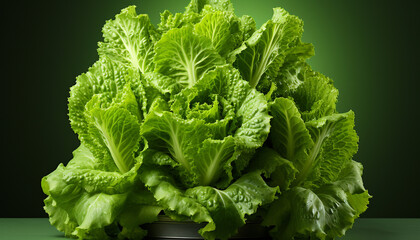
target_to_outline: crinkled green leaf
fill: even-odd
[[[199,148],[204,140],[210,136],[209,128],[206,127],[204,121],[196,119],[188,120],[181,119],[172,113],[170,112],[154,110],[147,116],[141,129],[141,133],[147,140],[150,148],[170,154],[176,162],[182,165],[181,174],[185,175],[184,180],[187,185],[193,185],[198,181],[195,169],[195,157]]]
[[[354,162],[349,162],[340,173],[337,181],[327,184],[315,189],[309,189],[301,187],[295,187],[283,193],[271,206],[264,219],[263,224],[267,226],[275,226],[271,232],[274,239],[292,239],[295,237],[308,237],[316,239],[329,239],[343,236],[346,230],[350,229],[355,219],[366,209],[367,200],[366,197],[354,197],[349,199],[348,196],[360,188],[364,189],[360,182],[356,180],[361,178],[361,171],[358,164]],[[362,190],[359,194],[366,194]]]
[[[277,152],[270,148],[266,147],[263,147],[258,150],[253,158],[250,162],[250,164],[247,169],[248,172],[257,171],[261,172],[267,180],[267,183],[271,186],[279,186],[280,190],[284,191],[288,189],[295,178],[297,171],[292,162],[280,156]]]
[[[141,178],[151,190],[159,204],[170,211],[174,212],[178,215],[183,215],[198,223],[205,222],[208,224],[198,232],[207,239],[216,239],[214,238],[226,239],[235,233],[239,227],[245,224],[245,215],[250,215],[256,212],[257,208],[261,205],[267,204],[273,201],[277,189],[268,187],[258,173],[254,173],[246,174],[234,183],[229,186],[226,190],[221,190],[211,187],[205,187],[201,186],[189,189],[185,192],[176,187],[174,180],[168,171],[160,170],[156,168],[146,168],[141,174]]]
[[[200,22],[196,24],[194,28],[194,32],[199,35],[204,36],[211,40],[211,42],[214,48],[221,56],[225,57],[232,52],[234,48],[238,47],[242,38],[242,33],[240,29],[240,24],[239,20],[233,13],[216,11],[211,13],[206,14]]]
[[[201,13],[203,9],[204,9],[206,5],[210,6],[213,9],[217,11],[229,11],[233,12],[233,6],[230,0],[191,0],[190,4],[186,7],[186,12],[188,12]]]
[[[270,139],[274,148],[280,155],[293,163],[297,169],[302,170],[308,158],[308,150],[314,146],[314,142],[312,140],[308,130],[306,128],[305,124],[302,119],[300,114],[293,101],[285,98],[277,98],[270,106],[270,112],[273,117],[271,122],[272,128]]]
[[[98,51],[101,56],[106,56],[114,61],[119,65],[138,70],[142,73],[153,71],[154,67],[153,59],[154,53],[154,42],[158,36],[153,26],[150,22],[148,15],[136,15],[135,6],[131,6],[122,10],[120,14],[116,15],[114,20],[108,20],[103,29],[104,42],[100,42],[99,45]]]
[[[304,163],[298,168],[299,172],[294,183],[295,187],[296,186],[303,183],[308,180],[307,184],[313,184],[310,182],[318,180],[321,176],[320,175],[320,168],[325,167],[328,169],[331,169],[326,164],[322,164],[320,161],[323,151],[329,151],[328,147],[325,147],[327,140],[332,136],[340,133],[340,128],[335,129],[337,125],[341,127],[341,121],[344,121],[348,118],[354,113],[351,112],[341,114],[335,114],[305,123],[306,127],[309,131],[311,135],[314,144],[310,148],[308,151],[308,156]],[[342,161],[349,161],[350,159],[335,158],[338,160],[334,162],[341,161],[340,164],[345,163]],[[342,149],[337,146],[337,148],[345,152],[347,150]],[[339,170],[342,168],[340,166]],[[339,171],[335,173],[336,175]]]
[[[298,86],[295,92],[291,94],[302,115],[303,121],[308,121],[330,115],[336,112],[336,104],[338,95],[338,91],[332,84],[332,80],[319,73],[315,72],[311,74],[306,74],[303,83]]]
[[[315,165],[312,166],[313,170],[316,175],[309,178],[316,181],[313,182],[318,185],[336,180],[341,169],[345,166],[347,162],[350,162],[353,156],[358,150],[358,137],[354,129],[354,112],[350,111],[348,113],[340,114],[336,114],[306,123],[307,126],[313,136],[317,136],[318,140],[324,139],[321,143],[318,156],[315,156]]]
[[[177,187],[169,171],[162,170],[157,167],[143,167],[140,176],[140,178],[151,191],[159,205],[166,210],[174,212],[179,215],[185,216],[198,223],[207,222],[208,224],[204,227],[204,231],[211,231],[215,229],[214,223],[207,209],[192,198],[187,197],[183,191]]]
[[[200,14],[195,12],[189,11],[190,12],[172,14],[170,11],[166,10],[164,12],[160,14],[161,21],[158,25],[158,31],[162,33],[162,34],[165,33],[170,30],[176,28],[181,28],[185,26],[192,25],[197,23],[201,20],[203,16]]]
[[[220,176],[223,172],[226,176],[224,182],[228,183],[232,180],[231,167],[230,163],[234,160],[235,154],[235,142],[233,137],[229,136],[222,140],[207,139],[202,143],[202,147],[198,151],[198,158],[196,162],[197,172],[199,172],[200,178],[199,183],[204,186],[211,185],[220,178]],[[222,186],[226,184],[222,184]]]
[[[116,106],[113,106],[107,109],[95,108],[89,111],[89,134],[91,137],[90,141],[86,141],[90,147],[94,149],[95,153],[105,159],[110,157],[118,168],[120,172],[124,173],[130,170],[134,163],[134,154],[139,147],[140,137],[140,126],[136,118],[127,110]]]
[[[187,190],[186,195],[193,198],[207,209],[214,221],[216,228],[214,231],[208,231],[200,230],[200,234],[207,239],[216,239],[214,238],[226,239],[235,234],[240,226],[244,225],[246,218],[244,216],[254,214],[259,206],[270,203],[274,200],[274,196],[277,190],[266,185],[266,184],[258,173],[250,173],[244,175],[231,185],[225,190],[221,190],[210,187],[197,187]]]
[[[144,76],[147,82],[152,86],[157,89],[160,93],[165,94],[169,93],[174,95],[179,92],[182,88],[182,85],[174,79],[165,75],[153,72],[149,73],[146,73]]]
[[[301,20],[296,17],[289,14],[283,9],[279,8],[275,8],[273,17],[257,31],[245,42],[246,48],[237,56],[236,63],[237,66],[245,80],[249,81],[251,87],[255,88],[264,74],[267,74],[272,77],[276,77],[288,53],[296,44],[298,40],[300,40],[303,30],[303,24]]]
[[[194,34],[192,27],[185,27],[178,29],[173,29],[164,34],[155,47],[156,54],[154,58],[156,65],[155,71],[159,73],[175,79],[180,84],[186,87],[191,87],[200,79],[205,72],[214,68],[215,66],[224,64],[224,60],[213,47],[211,42],[208,38]]]
[[[240,18],[241,24],[241,30],[243,34],[243,39],[246,40],[250,38],[256,30],[256,23],[254,19],[250,16],[246,15],[244,15]]]
[[[356,212],[355,219],[359,217],[361,214],[367,210],[369,202],[369,200],[372,196],[369,195],[368,191],[365,191],[365,192],[358,194],[352,194],[347,196],[348,200],[348,201],[351,206]]]
[[[69,105],[68,103],[70,123],[73,129],[79,136],[80,141],[84,140],[84,134],[87,134],[88,128],[88,123],[85,117],[84,110],[85,112],[85,106],[92,98],[96,94],[102,94],[103,102],[107,101],[110,103],[115,96],[122,90],[128,81],[136,81],[138,76],[106,58],[101,58],[90,68],[88,72],[79,76],[75,85],[71,88],[70,92]]]
[[[90,236],[92,229],[100,229],[110,225],[114,222],[116,218],[124,207],[124,203],[127,197],[127,194],[116,194],[110,195],[102,193],[92,194],[83,193],[79,199],[75,202],[70,214],[72,214],[76,220],[78,224],[78,226],[72,234],[81,238],[90,238]],[[95,231],[95,237],[106,238],[107,234],[106,234],[105,230],[101,231]]]
[[[304,81],[307,78],[313,73],[308,64],[303,62],[290,62],[284,64],[281,69],[278,76],[275,81],[276,82],[276,86],[278,90],[276,92],[278,96],[285,97],[289,96],[296,91],[296,90]]]
[[[108,228],[117,221],[119,216],[125,207],[126,200],[131,198],[130,193],[134,190],[134,186],[139,183],[136,177],[138,169],[141,163],[137,163],[132,169],[124,174],[116,172],[109,172],[102,170],[104,168],[99,160],[95,159],[93,155],[87,148],[82,145],[78,149],[74,151],[74,157],[65,168],[61,163],[56,170],[42,179],[42,188],[44,192],[48,197],[45,201],[46,204],[45,209],[50,216],[51,223],[56,226],[58,230],[63,231],[68,236],[77,237],[85,239],[107,239],[111,237],[108,233]],[[150,205],[154,204],[154,198],[149,198],[144,201]]]
[[[66,237],[72,237],[71,233],[76,229],[77,225],[77,223],[69,217],[68,213],[63,209],[58,206],[57,205],[56,201],[50,196],[48,196],[44,201],[45,206],[44,207],[45,212],[49,215],[49,220],[50,224],[57,228],[58,231],[64,232]]]

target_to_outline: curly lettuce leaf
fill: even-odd
[[[303,184],[320,184],[333,181],[336,177],[342,168],[352,157],[357,151],[357,146],[358,138],[354,130],[354,114],[352,111],[342,114],[335,114],[304,123],[295,105],[291,100],[283,99],[277,99],[271,107],[273,118],[273,127],[275,127],[270,136],[272,140],[274,149],[285,158],[290,158],[297,170],[299,171],[293,184],[294,187]],[[278,138],[282,140],[277,142]]]
[[[200,79],[205,72],[212,69],[218,65],[223,65],[225,62],[213,47],[211,41],[206,37],[200,36],[195,34],[192,27],[184,27],[179,29],[177,28],[171,30],[164,34],[157,44],[155,46],[156,55],[154,57],[154,61],[156,65],[155,71],[159,73],[175,79],[177,82],[185,87],[191,87]]]
[[[271,122],[272,126],[271,136],[270,139],[273,146],[278,152],[283,157],[290,161],[295,165],[297,169],[302,169],[308,157],[309,152],[308,151],[314,144],[299,111],[292,100],[284,98],[277,98],[270,106],[270,111],[273,117]]]
[[[140,145],[140,128],[139,119],[141,119],[136,99],[128,83],[124,88],[113,100],[110,104],[102,94],[93,96],[91,100],[86,105],[84,114],[85,119],[88,123],[88,128],[86,133],[81,134],[83,137],[83,143],[89,148],[96,158],[101,159],[104,163],[112,161],[121,173],[127,172],[134,165],[134,154],[138,149]]]
[[[275,226],[271,232],[274,239],[291,239],[295,238],[308,237],[316,239],[329,239],[343,236],[346,230],[352,227],[354,221],[366,208],[368,201],[362,201],[367,198],[364,187],[357,179],[361,179],[361,165],[354,161],[347,163],[340,173],[337,181],[327,184],[315,189],[310,189],[302,187],[294,187],[282,194],[271,206],[264,219],[263,224],[267,226]],[[358,197],[349,198],[349,195]]]
[[[243,154],[248,155],[246,151],[252,151],[261,146],[268,137],[270,116],[268,114],[267,102],[262,94],[251,88],[247,82],[241,79],[239,72],[230,66],[226,65],[218,67],[206,73],[193,87],[184,89],[175,96],[171,108],[172,112],[158,105],[146,118],[142,126],[142,134],[148,141],[150,148],[169,153],[179,163],[183,166],[184,170],[181,175],[189,176],[190,183],[184,182],[191,186],[195,184],[219,186],[226,186],[232,179],[232,168],[231,163],[235,160],[235,167],[241,170],[247,166],[247,160],[237,155]]]
[[[288,53],[299,41],[303,32],[303,24],[301,20],[296,17],[289,14],[283,9],[275,7],[272,19],[267,22],[244,43],[246,47],[238,56],[235,63],[245,80],[249,81],[251,87],[255,88],[259,83],[264,74],[266,74],[271,77],[275,77],[278,75],[280,67],[282,66]]]
[[[175,99],[173,106],[183,106],[178,108],[172,107],[175,111],[182,113],[179,109],[188,108],[188,105],[195,101],[200,102],[205,102],[210,96],[215,95],[219,96],[227,102],[235,113],[236,129],[232,130],[235,138],[239,144],[246,148],[254,149],[261,146],[266,139],[270,129],[269,123],[270,119],[267,102],[262,94],[251,88],[247,82],[242,79],[239,72],[235,69],[227,65],[218,67],[208,73],[195,85],[193,89],[187,89]],[[227,109],[225,118],[228,118],[229,112]]]
[[[136,6],[131,6],[122,10],[120,14],[116,15],[114,20],[107,21],[103,28],[103,32],[104,42],[100,42],[98,50],[100,56],[106,56],[120,65],[138,70],[142,73],[153,71],[154,67],[153,59],[154,53],[154,42],[159,38],[148,16],[143,14],[137,15],[135,10]]]
[[[317,72],[312,72],[314,73],[306,74],[303,83],[299,85],[296,89],[290,96],[292,96],[301,113],[302,117],[304,121],[308,121],[330,115],[336,112],[336,104],[338,95],[338,91],[332,84],[332,80]]]
[[[78,149],[74,151],[74,157],[65,168],[61,163],[56,170],[42,179],[42,188],[44,192],[48,197],[45,201],[45,210],[50,216],[51,223],[68,236],[89,239],[107,239],[111,237],[108,232],[114,223],[119,220],[121,214],[127,206],[131,205],[127,202],[132,202],[134,192],[141,191],[139,195],[143,200],[142,205],[146,204],[151,206],[155,206],[155,202],[146,189],[142,190],[137,177],[137,172],[141,163],[139,162],[129,171],[123,174],[116,172],[110,172],[104,171],[102,165],[85,146],[81,145]],[[135,191],[136,186],[140,189]]]
[[[233,6],[230,0],[192,0],[186,8],[186,12],[189,12],[202,13],[203,9],[205,9],[205,5],[210,7],[216,11],[220,11],[233,12]]]
[[[233,51],[241,43],[242,37],[242,33],[240,28],[240,24],[239,20],[233,13],[216,11],[207,14],[203,17],[201,21],[194,26],[194,32],[199,35],[204,36],[211,40],[211,42],[214,48],[219,54],[220,56],[225,57]]]
[[[128,77],[132,81],[138,80],[137,76],[123,67],[118,65],[107,58],[101,58],[90,68],[88,72],[77,77],[76,83],[70,90],[70,96],[68,100],[69,117],[71,125],[75,133],[79,134],[79,139],[83,142],[83,134],[87,132],[88,124],[84,114],[86,104],[90,101],[95,94],[102,94],[104,101],[111,102],[114,97],[122,90],[128,81]]]
[[[293,182],[298,171],[297,170],[292,162],[280,156],[277,152],[270,148],[266,147],[261,147],[256,153],[245,171],[248,172],[252,172],[256,171],[261,172],[266,179],[266,182],[271,186],[278,186],[281,191],[285,191],[289,189],[292,182]]]
[[[214,223],[207,209],[192,199],[186,196],[184,192],[178,186],[169,170],[157,167],[148,167],[144,166],[141,170],[140,175],[142,182],[150,189],[159,205],[163,207],[166,211],[173,212],[180,216],[184,216],[198,223],[206,222],[208,223],[204,229],[210,231],[215,229]]]
[[[359,139],[354,129],[354,112],[350,111],[342,114],[335,114],[305,123],[314,140],[316,146],[311,149],[310,157],[302,169],[298,180],[303,180],[307,174],[309,182],[310,180],[313,184],[318,185],[336,180],[341,169],[350,161],[358,149],[358,141]]]
[[[236,233],[238,228],[245,224],[245,215],[250,215],[256,212],[258,207],[269,203],[273,201],[277,189],[267,186],[258,173],[250,173],[243,176],[224,190],[220,190],[216,188],[203,186],[187,189],[185,192],[177,188],[174,180],[167,171],[150,168],[141,173],[141,178],[154,194],[155,197],[159,204],[169,211],[175,213],[175,216],[185,216],[198,223],[204,222],[208,223],[198,232],[206,239],[227,239],[231,236]]]

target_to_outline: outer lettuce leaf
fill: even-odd
[[[214,223],[207,209],[192,199],[186,196],[184,192],[179,188],[169,170],[156,167],[148,167],[144,166],[141,170],[140,177],[141,179],[154,195],[155,198],[159,205],[163,207],[165,211],[174,212],[180,216],[184,216],[191,219],[193,221],[199,223],[205,222],[209,223],[204,228],[205,231],[211,231],[215,229]]]
[[[147,231],[140,227],[142,224],[154,222],[158,220],[158,214],[162,211],[162,207],[157,205],[154,198],[152,193],[141,188],[137,188],[131,195],[127,202],[126,200],[124,209],[121,213],[118,219],[118,223],[122,228],[118,235],[119,239],[141,239],[147,235]]]
[[[347,199],[352,208],[356,211],[355,218],[355,219],[359,217],[362,213],[366,211],[368,207],[367,207],[369,203],[369,200],[372,196],[369,195],[367,189],[366,191],[360,194],[355,194],[349,195],[348,194]]]
[[[251,87],[255,88],[259,83],[264,74],[268,74],[268,76],[273,77],[277,76],[280,68],[283,64],[288,53],[290,51],[299,43],[303,30],[303,24],[301,20],[294,16],[290,15],[283,9],[279,8],[275,8],[273,17],[257,31],[245,42],[246,48],[237,57],[236,64],[245,80],[249,81]]]
[[[95,63],[89,70],[88,72],[79,76],[75,85],[71,88],[70,92],[69,105],[68,103],[70,123],[73,129],[79,135],[79,139],[83,142],[83,134],[86,134],[88,130],[88,123],[84,116],[85,106],[92,98],[96,94],[102,94],[103,100],[111,102],[114,97],[121,91],[122,91],[129,78],[134,82],[137,76],[124,68],[114,63],[107,58],[102,58]]]
[[[260,205],[264,205],[273,201],[277,189],[268,187],[258,173],[250,173],[244,175],[231,185],[225,190],[220,190],[210,187],[198,187],[186,190],[186,195],[195,199],[201,204],[207,208],[215,223],[216,229],[213,231],[207,232],[200,229],[200,234],[207,239],[213,239],[218,238],[223,239],[227,239],[236,233],[238,228],[245,224],[245,215],[251,215],[255,213]]]
[[[184,192],[178,188],[168,172],[154,168],[155,169],[145,169],[141,175],[141,178],[150,189],[161,206],[177,215],[186,216],[197,223],[207,222],[207,225],[198,232],[206,239],[227,239],[231,236],[236,233],[237,229],[245,223],[245,215],[250,215],[256,212],[258,206],[270,203],[274,200],[274,196],[277,190],[273,188],[268,187],[258,173],[251,173],[243,176],[225,190],[221,190],[211,187],[200,186],[188,189]]]
[[[71,233],[75,231],[76,227],[78,226],[76,222],[70,218],[66,211],[62,208],[58,207],[56,201],[50,196],[48,196],[44,201],[45,206],[44,207],[45,212],[49,215],[49,219],[50,223],[60,231],[64,233],[66,237],[71,237],[72,235]]]
[[[272,145],[279,155],[287,159],[283,159],[270,149],[264,149],[252,160],[251,169],[261,169],[272,184],[277,179],[281,179],[285,184],[276,183],[283,191],[279,198],[271,206],[265,217],[264,224],[268,226],[274,226],[272,236],[277,239],[289,239],[309,237],[315,239],[329,239],[344,235],[345,231],[351,227],[354,221],[367,207],[369,196],[363,186],[362,177],[362,165],[351,160],[352,156],[357,152],[358,137],[354,130],[354,113],[334,114],[326,116],[318,115],[322,117],[305,123],[298,109],[292,99],[278,98],[272,104],[270,109],[273,116],[271,135]],[[296,175],[290,176],[291,170],[290,163],[296,168]]]
[[[271,235],[276,239],[292,239],[295,237],[308,237],[316,239],[329,239],[343,236],[346,230],[350,228],[355,220],[366,208],[367,201],[362,201],[367,197],[357,197],[348,199],[348,195],[357,194],[363,194],[355,196],[366,196],[364,188],[356,178],[361,179],[361,173],[360,164],[353,161],[345,165],[337,181],[322,186],[313,190],[301,187],[295,187],[282,194],[279,199],[272,204],[270,209],[265,217],[263,224],[269,226],[275,225]]]
[[[45,209],[50,216],[50,221],[59,230],[65,232],[66,236],[71,236],[86,239],[106,239],[110,238],[109,229],[118,220],[120,215],[129,204],[132,198],[136,184],[141,190],[137,176],[137,172],[141,162],[139,162],[129,171],[123,174],[103,171],[100,163],[87,148],[82,145],[74,153],[74,157],[65,168],[61,163],[56,170],[42,179],[42,188],[45,194],[49,196],[45,201]],[[140,195],[145,197],[144,203],[155,206],[153,198],[147,197],[147,191],[143,189]]]
[[[138,150],[140,141],[140,128],[139,121],[141,118],[136,99],[128,83],[115,97],[111,103],[103,94],[94,95],[90,101],[86,104],[84,114],[85,120],[88,124],[87,132],[83,132],[78,135],[82,137],[82,142],[87,146],[96,158],[101,159],[103,163],[109,167],[108,170],[114,170],[113,166],[116,166],[119,171],[123,173],[127,172],[134,165],[134,153]]]
[[[142,73],[153,71],[154,67],[153,59],[154,53],[154,43],[159,37],[153,26],[150,22],[148,15],[136,15],[135,6],[131,6],[122,10],[120,14],[116,15],[115,20],[108,20],[103,29],[104,43],[100,41],[98,51],[101,56],[106,56],[114,61],[119,65],[138,70]]]
[[[192,27],[185,27],[178,29],[173,29],[164,34],[155,47],[156,54],[154,58],[156,65],[155,71],[162,74],[175,79],[180,84],[186,87],[191,87],[200,79],[205,72],[214,68],[215,66],[224,64],[225,62],[213,47],[211,42],[208,38],[194,34]]]
[[[301,169],[301,175],[297,178],[303,179],[302,177],[307,173],[309,177],[308,179],[318,185],[336,180],[339,172],[347,162],[351,161],[352,157],[358,150],[358,137],[354,129],[354,112],[350,111],[343,114],[335,114],[305,123],[314,140],[315,146],[311,151],[309,160],[303,169]],[[313,173],[309,174],[310,170]]]

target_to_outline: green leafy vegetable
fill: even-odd
[[[248,219],[261,219],[260,224],[269,228],[274,239],[331,239],[342,236],[367,208],[370,196],[363,185],[361,164],[352,159],[358,148],[358,137],[354,129],[354,112],[338,113],[336,107],[338,92],[331,79],[311,69],[306,60],[314,54],[313,45],[302,42],[303,21],[282,9],[275,7],[273,17],[258,30],[252,16],[235,16],[233,6],[229,0],[192,0],[184,12],[173,14],[166,10],[161,15],[161,22],[155,27],[146,14],[137,15],[135,6],[126,7],[103,27],[103,41],[98,44],[99,59],[87,72],[80,75],[71,89],[68,107],[71,126],[80,139],[80,145],[67,165],[61,164],[41,181],[42,190],[47,196],[44,203],[52,225],[69,237],[84,239],[141,239],[148,236],[143,225],[157,221],[159,214],[165,214],[176,221],[190,220],[204,225],[198,232],[206,239],[227,239],[235,235]]]

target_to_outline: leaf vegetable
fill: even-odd
[[[198,231],[206,239],[227,239],[235,234],[249,217],[260,216],[274,239],[331,239],[342,236],[366,208],[370,197],[362,183],[362,165],[351,159],[358,149],[358,137],[354,129],[354,112],[338,113],[336,107],[338,92],[331,79],[311,69],[306,60],[314,54],[313,45],[302,42],[303,22],[283,9],[275,7],[273,17],[258,30],[251,16],[237,17],[229,0],[192,0],[184,13],[163,12],[158,27],[152,25],[148,16],[136,13],[134,5],[126,8],[112,20],[107,21],[103,29],[104,40],[98,44],[99,60],[85,73],[77,77],[76,84],[71,88],[68,107],[71,126],[82,144],[73,153],[73,159],[65,166],[61,163],[56,170],[42,179],[42,188],[47,197],[44,202],[51,224],[67,236],[82,239],[140,239],[148,235],[141,225],[156,221],[162,212],[177,221],[188,220],[207,224]]]

